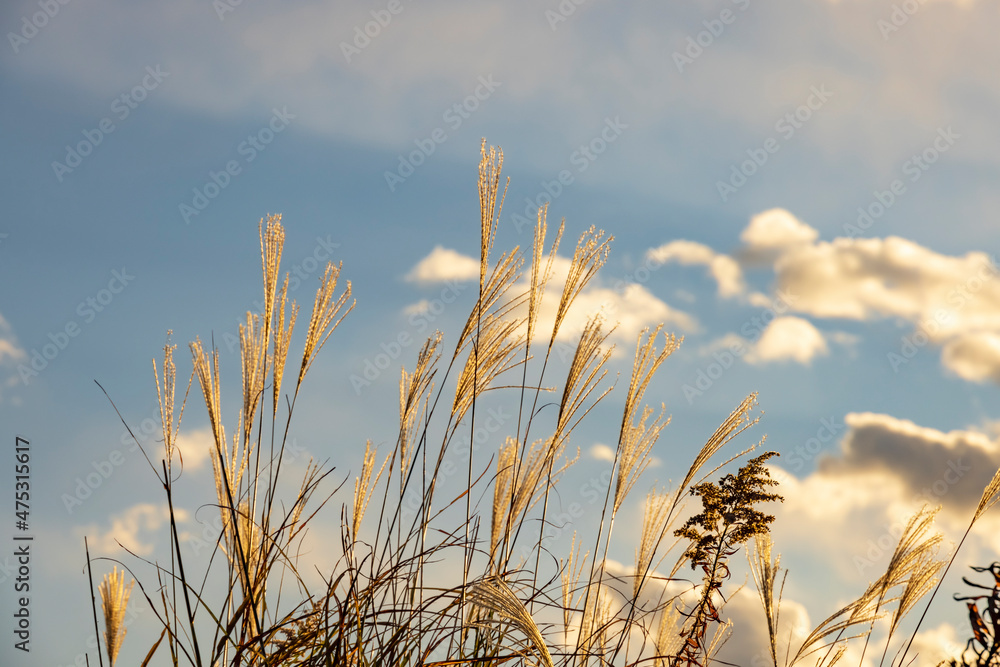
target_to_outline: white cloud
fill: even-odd
[[[963,379],[978,382],[990,380],[1000,384],[1000,333],[992,332],[976,332],[958,336],[947,342],[942,349],[942,365]]]
[[[913,646],[909,655],[919,656],[921,665],[939,665],[946,662],[951,658],[956,657],[966,648],[966,640],[959,638],[955,627],[948,623],[942,623],[936,627],[919,632],[914,639]]]
[[[9,368],[9,376],[2,386],[15,386],[19,378],[13,365],[27,359],[27,353],[19,344],[8,322],[7,322],[0,313],[0,366]],[[0,402],[3,398],[3,393],[0,391]]]
[[[79,536],[87,535],[94,555],[111,556],[121,556],[123,547],[140,556],[149,556],[154,550],[152,536],[169,522],[169,510],[166,504],[156,505],[145,503],[140,503],[112,517],[109,528],[105,529],[92,525],[75,529]],[[188,515],[184,509],[175,507],[175,515],[178,521],[186,521]]]
[[[640,330],[663,322],[667,330],[698,331],[698,322],[694,317],[665,303],[642,285],[634,283],[614,289],[603,286],[599,273],[585,289],[578,294],[560,326],[556,339],[559,343],[575,345],[588,320],[599,314],[606,320],[605,330],[617,324],[608,341],[618,344],[614,355],[631,354],[631,350],[623,352],[621,347],[633,348]],[[553,260],[551,277],[547,284],[538,312],[538,322],[535,329],[536,340],[546,339],[550,335],[567,275],[572,263],[569,258],[557,256]],[[510,294],[525,293],[528,288],[529,267],[525,269],[523,279],[514,286]],[[421,312],[428,306],[421,302],[406,307],[405,314]],[[526,304],[515,309],[523,317],[526,313]],[[475,276],[479,276],[479,264],[475,261]]]
[[[753,364],[762,364],[771,362],[792,361],[808,366],[816,356],[829,354],[829,350],[824,336],[807,320],[792,316],[777,317],[769,323],[752,349],[746,355],[746,360]]]
[[[407,281],[423,283],[435,283],[453,280],[462,281],[477,280],[480,274],[480,261],[452,250],[436,246],[429,255],[416,264],[406,277]]]
[[[685,265],[703,265],[708,267],[710,273],[717,283],[719,295],[723,297],[730,297],[742,294],[745,289],[741,268],[737,262],[727,255],[717,253],[708,246],[695,242],[683,240],[676,240],[652,249],[647,252],[647,259],[663,263],[676,262]]]
[[[793,308],[818,317],[866,320],[889,317],[899,317],[921,326],[932,339],[938,341],[969,330],[1000,330],[1000,281],[996,280],[998,268],[984,252],[971,252],[961,257],[942,255],[901,237],[864,239],[837,238],[833,241],[793,248],[778,258],[775,267],[778,288],[794,294]]]
[[[849,478],[861,472],[891,476],[900,482],[915,505],[922,500],[942,504],[944,509],[965,516],[976,506],[984,488],[1000,465],[1000,444],[979,431],[959,430],[943,432],[884,414],[866,413],[850,413],[844,418],[848,431],[841,444],[841,456],[820,461],[821,474],[839,478]]]
[[[209,456],[214,450],[214,438],[210,427],[205,427],[178,434],[176,445],[183,458],[184,466],[186,471],[193,471],[199,468],[207,461]]]
[[[696,331],[699,327],[694,317],[682,311],[672,308],[641,285],[631,283],[622,292],[602,287],[592,287],[579,294],[559,330],[557,340],[564,342],[576,342],[588,319],[597,313],[601,313],[609,323],[618,325],[610,340],[633,347],[639,332],[645,327],[663,323],[668,330],[675,328],[684,331]],[[559,292],[548,293],[540,315],[538,332],[550,332],[558,304]]]
[[[773,208],[753,216],[748,225],[742,232],[740,237],[745,246],[743,253],[750,260],[772,260],[781,253],[792,247],[811,244],[818,238],[818,231],[799,220],[787,210],[780,208]]]
[[[720,623],[709,624],[710,640],[726,621],[732,621],[731,634],[716,656],[723,663],[742,665],[770,665],[766,619],[760,600],[752,582],[743,585],[733,577],[724,588],[726,602],[720,606]],[[702,571],[686,567],[673,579],[669,581],[665,575],[648,579],[638,603],[639,608],[652,608],[672,599],[690,611],[697,600]],[[809,613],[803,605],[786,595],[782,597],[778,627],[779,647],[778,654],[779,664],[784,664],[785,648],[790,643],[793,653],[812,629]],[[608,559],[605,563],[605,585],[620,605],[630,598],[635,570],[634,565],[627,565]],[[641,635],[634,638],[636,644],[643,643]],[[730,563],[736,564],[739,560],[734,556]],[[647,651],[651,649],[651,642],[646,642]]]
[[[850,413],[843,418],[847,429],[837,446],[825,450],[816,438],[799,445],[791,444],[774,466],[769,466],[785,501],[773,510],[777,518],[772,528],[777,547],[796,550],[838,573],[846,581],[871,580],[885,567],[905,523],[920,507],[942,507],[934,526],[954,543],[962,536],[985,488],[1000,464],[1000,442],[976,430],[941,431],[883,414]],[[988,512],[975,526],[960,555],[963,563],[977,563],[992,556],[1000,546],[1000,517]],[[815,471],[800,479],[785,470],[799,471],[812,460],[818,462]]]
[[[982,252],[969,252],[961,256],[943,255],[904,238],[837,238],[830,242],[816,242],[816,232],[780,208],[754,216],[742,235],[751,253],[768,248],[774,258],[775,286],[792,310],[819,318],[841,318],[865,321],[894,318],[915,328],[908,341],[923,339],[943,346],[941,364],[960,378],[977,382],[991,380],[1000,384],[1000,280],[996,279],[1000,271],[995,259]],[[784,356],[803,360],[826,351],[822,335],[804,321],[797,322],[798,336],[789,321],[781,325],[788,330],[774,329],[772,340],[760,342],[758,353],[763,361],[770,358],[768,350],[780,355],[785,343],[791,342],[797,350],[783,352]],[[852,348],[859,338],[839,332],[829,339]],[[754,291],[747,298],[752,305],[766,306],[770,297]]]
[[[403,308],[403,314],[408,316],[413,315],[420,315],[428,312],[432,303],[426,299],[422,299]]]
[[[699,354],[708,355],[719,350],[727,350],[753,364],[762,365],[767,363],[792,361],[808,366],[815,357],[829,354],[829,349],[824,335],[806,320],[793,316],[776,317],[765,327],[756,341],[751,341],[731,332],[720,337],[699,349]]]
[[[592,458],[601,461],[613,462],[615,459],[615,450],[608,446],[600,443],[597,443],[590,448],[589,453]]]
[[[19,344],[15,335],[11,327],[4,317],[0,313],[0,363],[12,361],[15,362],[27,358],[27,353]]]

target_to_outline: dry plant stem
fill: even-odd
[[[605,263],[613,237],[602,240],[603,232],[594,232],[596,228],[592,227],[580,237],[570,265],[554,322],[542,370],[543,376],[561,325],[575,299]],[[522,448],[527,445],[528,438],[527,433],[530,428],[538,398],[542,380],[540,376],[539,388],[536,392]],[[548,506],[547,498],[548,488],[540,522],[540,531],[544,531]],[[541,536],[539,542],[539,552],[536,558],[536,576],[541,547]],[[537,586],[537,577],[532,583]],[[582,345],[584,336],[580,336]]]
[[[780,604],[787,573],[786,569],[776,602],[774,596],[774,589],[776,581],[776,576],[780,570],[780,554],[772,560],[771,556],[773,545],[769,534],[760,534],[755,537],[755,550],[752,558],[747,553],[751,571],[767,620],[769,647],[773,667],[777,667],[777,633],[780,617]]]
[[[970,523],[956,547],[952,556],[948,560],[946,564],[939,580],[927,602],[909,639],[902,653],[899,663],[900,667],[904,666],[906,655],[911,647],[917,633],[925,618],[931,604],[946,577],[948,572],[964,542],[970,533],[978,517],[977,515]]]
[[[84,539],[85,545],[85,551],[87,563],[88,578],[89,580],[92,603],[93,616],[98,657],[100,667],[103,667],[103,659],[100,648],[100,634],[98,624],[96,606],[96,597],[93,588],[93,580],[91,566],[91,560],[89,554],[89,548],[86,535]]]
[[[675,341],[669,337],[658,355],[654,346],[661,327],[657,327],[643,345],[642,339],[649,331],[645,328],[638,336],[629,389],[627,393],[619,437],[612,466],[608,489],[594,549],[595,557],[592,563],[588,586],[584,600],[584,609],[578,642],[588,640],[584,636],[584,623],[593,585],[593,580],[608,503],[611,498],[611,487],[615,484],[615,492],[608,521],[608,533],[605,543],[596,585],[595,597],[599,601],[605,565],[616,513],[628,492],[648,463],[648,452],[664,425],[658,425],[659,419],[651,426],[648,433],[651,437],[646,447],[645,421],[648,414],[645,410],[639,425],[633,426],[636,410],[641,403],[646,387],[658,368],[676,347]],[[616,652],[622,648],[619,641]],[[637,441],[633,435],[639,436]]]
[[[191,606],[186,576],[184,570],[183,560],[180,550],[172,498],[172,486],[167,475],[166,464],[163,463],[164,474],[167,481],[164,485],[167,497],[170,520],[170,525],[173,543],[177,559],[177,565],[182,584],[189,628],[191,633],[197,667],[202,667],[201,657],[194,620],[194,613]]]
[[[577,346],[565,385],[557,419],[556,430],[552,437],[552,445],[548,449],[546,459],[546,481],[533,580],[533,588],[537,589],[537,585],[547,512],[550,492],[553,486],[553,468],[556,455],[562,448],[562,442],[579,422],[570,424],[577,411],[606,375],[608,371],[600,372],[611,356],[611,347],[601,354],[600,347],[606,340],[610,332],[601,334],[601,317],[599,315],[587,322]],[[580,420],[601,400],[608,394],[610,387],[596,399],[593,405],[584,412]],[[586,374],[578,392],[573,393],[578,381]],[[533,611],[534,596],[531,601]]]
[[[923,539],[936,513],[922,509],[910,518],[891,557],[885,573],[878,583],[879,592],[874,611],[878,613],[886,599],[890,590],[905,582],[904,595],[912,590],[916,577],[924,576],[923,570],[931,549],[940,541],[940,536]],[[902,595],[897,598],[897,603],[887,635],[881,663],[882,665],[887,654],[889,643],[902,617],[908,610]],[[873,618],[866,634],[860,661],[863,661],[869,645],[875,622]]]
[[[173,331],[167,330],[168,341],[164,346],[163,377],[162,387],[155,360],[153,362],[154,377],[160,413],[166,465],[166,476],[172,480],[172,462],[176,439],[182,422],[183,414],[194,377],[194,372],[190,375],[188,385],[175,421],[176,366],[173,360],[173,353],[177,346],[168,344]],[[171,584],[173,615],[174,625],[177,626],[177,581],[172,577]],[[170,556],[171,560],[171,571],[174,571],[175,561],[173,536],[171,532]],[[177,642],[174,637],[171,642]]]
[[[118,573],[116,566],[111,573],[106,574],[99,588],[102,599],[102,609],[105,622],[105,646],[108,654],[110,667],[114,667],[120,649],[127,631],[124,625],[123,621],[129,597],[134,581],[126,588],[124,581],[125,572]]]
[[[351,499],[342,505],[340,545],[334,548],[334,572],[323,575],[325,590],[310,592],[295,564],[303,546],[292,544],[315,514],[303,510],[322,477],[310,464],[289,510],[276,497],[292,416],[304,376],[328,336],[349,311],[347,295],[335,291],[339,267],[329,265],[317,293],[297,382],[285,392],[287,415],[279,416],[278,401],[296,310],[278,276],[283,232],[275,215],[260,225],[264,298],[263,314],[249,318],[241,332],[243,375],[241,416],[229,438],[222,427],[218,351],[191,347],[214,434],[218,503],[225,527],[222,542],[210,555],[223,554],[229,590],[221,607],[209,607],[200,590],[185,579],[172,498],[171,434],[165,435],[164,481],[171,513],[171,567],[173,583],[182,585],[185,601],[161,579],[157,616],[164,624],[174,661],[196,662],[195,614],[209,615],[215,625],[210,654],[206,641],[205,664],[367,667],[371,665],[572,665],[709,664],[730,627],[716,620],[719,580],[732,553],[719,547],[704,557],[706,581],[689,607],[691,629],[684,630],[677,597],[652,585],[671,579],[686,559],[680,558],[669,575],[657,570],[677,543],[666,540],[685,494],[707,470],[710,458],[755,421],[749,414],[756,396],[746,398],[704,444],[677,490],[649,497],[632,581],[616,576],[607,565],[617,515],[649,463],[651,448],[669,419],[646,404],[644,393],[656,369],[680,342],[670,335],[657,350],[660,328],[640,334],[596,540],[584,555],[575,534],[568,560],[553,555],[547,526],[555,519],[561,474],[575,460],[566,451],[572,432],[617,383],[605,385],[608,334],[598,319],[587,322],[556,400],[553,431],[531,437],[534,417],[551,406],[539,401],[552,352],[562,350],[567,312],[606,259],[608,240],[592,229],[581,236],[568,271],[544,357],[534,342],[544,292],[561,235],[546,249],[545,208],[539,209],[528,288],[519,279],[525,256],[517,250],[491,258],[502,204],[499,151],[483,146],[480,167],[480,290],[446,368],[438,369],[440,334],[423,346],[412,374],[401,371],[399,437],[388,456],[367,450]],[[875,612],[898,600],[897,612],[918,598],[932,575],[932,561],[915,557],[892,581],[907,584],[897,599],[888,588],[870,591],[823,626],[801,653],[826,651],[825,637],[871,621]],[[502,440],[496,468],[473,469],[492,455],[472,440],[486,404],[476,405],[485,391],[507,388],[498,376],[523,364],[521,378],[508,395],[519,403],[516,431]],[[774,664],[778,613],[773,601],[778,562],[769,559],[760,582],[770,590],[769,636]],[[458,441],[469,428],[470,450],[465,479],[445,480]],[[713,539],[726,546],[743,521],[726,519],[715,524]],[[165,367],[160,416],[171,412],[174,378]],[[288,612],[286,584],[299,587],[306,599]],[[446,385],[456,385],[450,409],[434,417]],[[563,641],[547,646],[552,621],[562,620]],[[679,634],[697,643],[686,655],[676,642]],[[540,371],[535,387],[527,384],[529,360]],[[493,498],[493,515],[482,519],[483,498]],[[382,502],[377,512],[368,508],[377,493]],[[267,424],[265,400],[273,409]],[[462,575],[453,566],[462,557]],[[457,363],[455,383],[448,381]]]
[[[900,665],[902,665],[906,655],[914,641],[917,631],[922,623],[937,593],[958,553],[975,524],[983,514],[995,505],[1000,499],[1000,469],[998,469],[984,490],[976,510],[973,515],[969,525],[948,561],[940,578],[932,593],[904,650],[900,659]]]

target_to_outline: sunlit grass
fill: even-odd
[[[911,519],[885,572],[857,598],[821,622],[798,646],[786,646],[778,632],[784,576],[771,544],[765,503],[780,501],[780,488],[763,465],[772,451],[751,459],[736,473],[712,479],[722,467],[758,448],[761,442],[714,459],[755,423],[756,393],[741,401],[703,445],[677,488],[648,494],[633,574],[627,577],[609,571],[608,555],[621,509],[646,471],[654,444],[670,420],[645,400],[650,381],[683,341],[657,327],[639,333],[622,406],[621,426],[595,535],[574,535],[566,554],[554,553],[543,537],[553,511],[550,502],[564,474],[579,458],[568,451],[575,431],[597,404],[616,400],[608,376],[610,328],[597,314],[589,320],[580,335],[565,380],[552,379],[549,364],[558,333],[577,297],[602,269],[612,238],[592,228],[579,237],[550,331],[537,335],[541,304],[564,227],[546,249],[546,208],[539,210],[526,289],[519,282],[525,257],[519,247],[495,256],[493,249],[502,205],[502,152],[484,145],[479,173],[481,253],[478,295],[450,353],[438,332],[421,347],[412,370],[400,372],[398,438],[382,455],[368,442],[350,501],[342,502],[339,551],[322,587],[309,586],[298,555],[306,529],[335,491],[325,470],[310,462],[292,497],[280,500],[284,455],[297,398],[318,354],[354,306],[350,281],[341,288],[341,265],[328,264],[313,303],[294,385],[283,383],[299,306],[287,296],[288,278],[279,276],[285,232],[277,215],[260,225],[264,309],[241,325],[240,412],[227,430],[223,417],[219,353],[196,339],[190,346],[193,372],[214,438],[212,458],[221,535],[207,573],[190,573],[175,520],[170,523],[170,563],[160,563],[157,582],[138,582],[164,631],[146,658],[177,665],[644,665],[711,665],[732,628],[724,619],[724,606],[731,593],[728,562],[753,542],[749,558],[773,665],[833,665],[853,643],[865,654],[877,627],[886,630],[879,664],[906,664],[909,644],[895,640],[902,620],[933,588],[948,561],[937,557],[940,536],[932,530],[934,511],[922,510]],[[439,474],[461,428],[474,431],[478,407],[487,391],[516,402],[517,422],[497,450],[470,457],[460,489],[438,484]],[[172,467],[187,394],[177,407],[174,346],[166,345],[161,369],[154,364],[163,428],[160,480],[173,518],[179,474]],[[107,654],[113,663],[125,634],[119,623],[129,596],[120,577],[102,584]],[[542,394],[559,403],[550,431],[535,419]],[[985,490],[973,523],[996,502],[999,475]],[[683,499],[698,496],[702,510],[677,527]],[[684,585],[677,575],[686,565],[701,572],[701,583]],[[473,495],[492,499],[489,516],[480,516]],[[206,593],[206,580],[221,581],[222,598]],[[415,493],[420,500],[416,512],[407,512],[403,500]]]

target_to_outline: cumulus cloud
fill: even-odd
[[[631,284],[620,291],[602,287],[592,287],[580,293],[562,324],[557,335],[557,341],[576,343],[588,319],[599,312],[610,323],[618,325],[611,337],[612,342],[634,347],[638,333],[645,327],[663,323],[668,330],[675,329],[689,332],[698,330],[697,320],[692,316],[668,305],[641,285]],[[542,305],[537,332],[541,335],[551,331],[558,305],[559,291],[548,292]]]
[[[758,331],[759,337],[749,340],[735,333],[729,333],[700,348],[699,352],[703,355],[709,355],[720,350],[727,350],[735,356],[745,359],[748,363],[759,365],[776,362],[794,362],[808,366],[815,357],[829,354],[829,349],[825,335],[805,319],[793,316],[780,316],[770,321],[763,329]]]
[[[766,620],[758,595],[751,582],[742,586],[733,577],[730,581],[732,588],[726,593],[726,601],[720,610],[720,623],[710,624],[708,640],[728,621],[732,623],[731,631],[727,631],[728,638],[716,656],[718,660],[739,665],[758,665],[771,663]],[[638,602],[639,608],[653,608],[669,600],[689,611],[697,601],[700,582],[700,569],[695,575],[687,566],[676,578],[670,579],[661,573],[647,581]],[[804,605],[785,595],[781,603],[781,612],[777,629],[781,642],[778,653],[779,665],[784,663],[786,641],[790,643],[793,654],[812,628],[809,614]],[[607,559],[605,563],[605,591],[618,603],[624,605],[631,595],[635,567]],[[634,643],[643,643],[643,638],[636,635]],[[647,639],[647,651],[652,649]]]
[[[752,216],[749,224],[741,233],[740,238],[744,245],[741,255],[752,261],[771,261],[783,252],[794,247],[813,243],[818,237],[818,231],[799,220],[787,210],[780,208],[773,208]]]
[[[777,317],[769,323],[754,346],[746,355],[746,360],[753,364],[762,364],[771,362],[792,361],[808,366],[814,357],[829,354],[829,349],[823,334],[807,320],[793,316]]]
[[[969,330],[1000,330],[1000,280],[996,280],[999,268],[986,253],[970,252],[960,257],[943,255],[903,238],[891,236],[884,239],[862,239],[838,238],[832,241],[797,247],[782,254],[774,264],[778,288],[794,294],[794,309],[819,317],[864,320],[891,317],[902,318],[922,327],[933,340],[939,341]]]
[[[1000,384],[1000,332],[976,332],[957,336],[946,343],[942,351],[942,365],[962,379],[978,382],[992,381]]]
[[[178,434],[176,445],[183,459],[185,470],[192,471],[198,469],[207,461],[209,456],[214,450],[214,438],[210,427],[203,427]]]
[[[740,236],[746,246],[742,258],[771,258],[775,277],[775,291],[793,311],[817,318],[837,318],[869,321],[891,318],[910,325],[915,330],[902,344],[918,347],[929,342],[942,346],[942,365],[959,378],[977,382],[1000,380],[1000,264],[984,252],[971,252],[958,256],[944,255],[902,237],[872,238],[837,238],[829,242],[817,241],[817,232],[783,209],[773,209],[754,216]],[[765,348],[780,353],[782,339],[797,341],[800,350],[784,355],[804,360],[827,350],[821,333],[808,330],[809,323],[788,321],[773,329],[773,345]],[[746,301],[764,308],[772,298],[759,292],[751,292]],[[858,337],[838,333],[835,341],[853,348]]]
[[[639,332],[645,327],[663,323],[667,328],[690,332],[698,330],[697,320],[687,313],[666,304],[642,285],[633,283],[613,289],[602,285],[598,275],[577,297],[561,324],[556,340],[560,343],[571,345],[576,343],[588,320],[599,313],[611,325],[618,324],[610,337],[611,342],[628,346],[634,345]],[[477,278],[479,274],[479,261],[439,247],[415,267],[407,279],[428,283]],[[550,335],[561,295],[571,264],[571,259],[556,256],[553,261],[551,278],[547,284],[543,299],[539,307],[536,337],[541,338]],[[424,313],[431,305],[425,300],[406,307],[403,314]],[[529,288],[526,277],[514,287],[514,293],[523,293]],[[445,265],[464,268],[444,269]],[[524,315],[525,305],[517,309]],[[615,354],[625,354],[620,349]]]
[[[15,386],[18,380],[18,377],[14,369],[14,365],[21,362],[27,358],[27,353],[20,345],[8,322],[7,322],[0,313],[0,368],[8,368],[10,374],[3,386]],[[0,402],[3,398],[3,393],[0,391]]]
[[[777,518],[772,529],[777,547],[817,559],[846,581],[870,580],[884,569],[906,522],[920,507],[941,508],[934,527],[955,544],[963,535],[984,489],[1000,465],[1000,439],[977,430],[961,429],[944,432],[885,414],[851,413],[845,415],[842,427],[833,429],[842,438],[811,439],[782,451],[782,457],[769,467],[785,500],[773,509]],[[993,559],[1000,546],[1000,517],[988,512],[976,524],[962,551],[962,562],[973,563]],[[801,479],[785,470],[801,471],[806,463],[816,461],[816,469]]]
[[[140,503],[112,517],[108,528],[104,529],[95,525],[78,528],[75,532],[80,536],[87,535],[94,553],[108,556],[121,555],[121,546],[140,556],[149,556],[155,548],[151,537],[169,522],[169,509],[166,504],[156,505],[148,503]],[[175,508],[175,515],[178,521],[186,521],[188,514],[181,508]]]
[[[849,430],[841,443],[840,456],[820,460],[819,473],[836,479],[851,478],[860,473],[892,476],[901,484],[907,499],[917,502],[923,499],[933,504],[940,503],[947,510],[967,517],[978,503],[983,490],[1000,465],[1000,444],[978,431],[957,430],[946,433],[887,415],[871,413],[850,413],[844,419]]]
[[[436,283],[450,280],[465,281],[478,279],[480,272],[480,261],[461,254],[454,250],[436,246],[429,255],[416,264],[406,277],[407,281],[422,283]]]
[[[615,459],[615,451],[610,447],[601,443],[597,443],[590,448],[589,453],[591,458],[601,461],[613,462]]]
[[[708,267],[710,273],[717,283],[719,296],[724,297],[738,296],[744,292],[745,288],[741,267],[733,258],[716,252],[708,246],[695,242],[684,240],[676,240],[647,251],[647,260],[663,263],[675,262],[685,265],[703,265]]]

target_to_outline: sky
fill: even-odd
[[[260,298],[259,221],[281,213],[291,296],[308,305],[327,260],[340,263],[358,301],[313,368],[294,430],[298,465],[314,455],[347,479],[357,472],[366,442],[394,443],[399,367],[412,368],[421,342],[439,328],[451,345],[474,297],[479,247],[476,171],[482,140],[502,148],[508,185],[496,248],[529,247],[538,206],[547,203],[550,228],[564,218],[566,233],[555,268],[564,270],[578,236],[593,226],[615,237],[607,265],[582,295],[566,341],[599,309],[619,324],[611,338],[619,386],[571,442],[583,455],[567,482],[571,499],[605,471],[635,342],[642,328],[659,324],[684,339],[646,394],[671,417],[621,528],[624,545],[638,534],[645,488],[678,479],[715,427],[751,392],[758,392],[759,423],[733,446],[763,445],[781,455],[769,462],[784,496],[772,532],[789,574],[785,595],[791,620],[812,625],[861,592],[885,567],[900,521],[925,502],[942,507],[936,523],[949,546],[960,538],[1000,460],[1000,262],[1000,193],[999,5],[985,0],[720,0],[683,3],[355,1],[329,2],[39,0],[2,3],[0,170],[6,213],[0,221],[0,432],[8,451],[0,468],[0,494],[13,497],[15,438],[30,442],[30,528],[18,532],[11,517],[0,565],[0,607],[8,629],[15,609],[14,535],[31,534],[31,654],[16,651],[9,628],[0,647],[3,665],[79,665],[93,635],[82,538],[96,556],[129,560],[114,540],[147,557],[163,553],[166,531],[163,491],[115,412],[116,407],[143,445],[155,445],[158,415],[152,365],[172,331],[182,377],[191,370],[186,344],[198,337],[219,347],[224,378],[238,379],[237,326]],[[922,627],[920,664],[931,664],[968,637],[960,577],[998,558],[1000,509],[977,522]],[[211,534],[208,418],[194,388],[184,423],[186,535]],[[729,607],[738,626],[758,631],[733,643],[731,658],[749,661],[763,621],[750,584]],[[138,662],[158,633],[139,595],[121,659]],[[510,427],[502,410],[477,447],[495,451]],[[626,568],[634,552],[626,546],[608,556]]]

